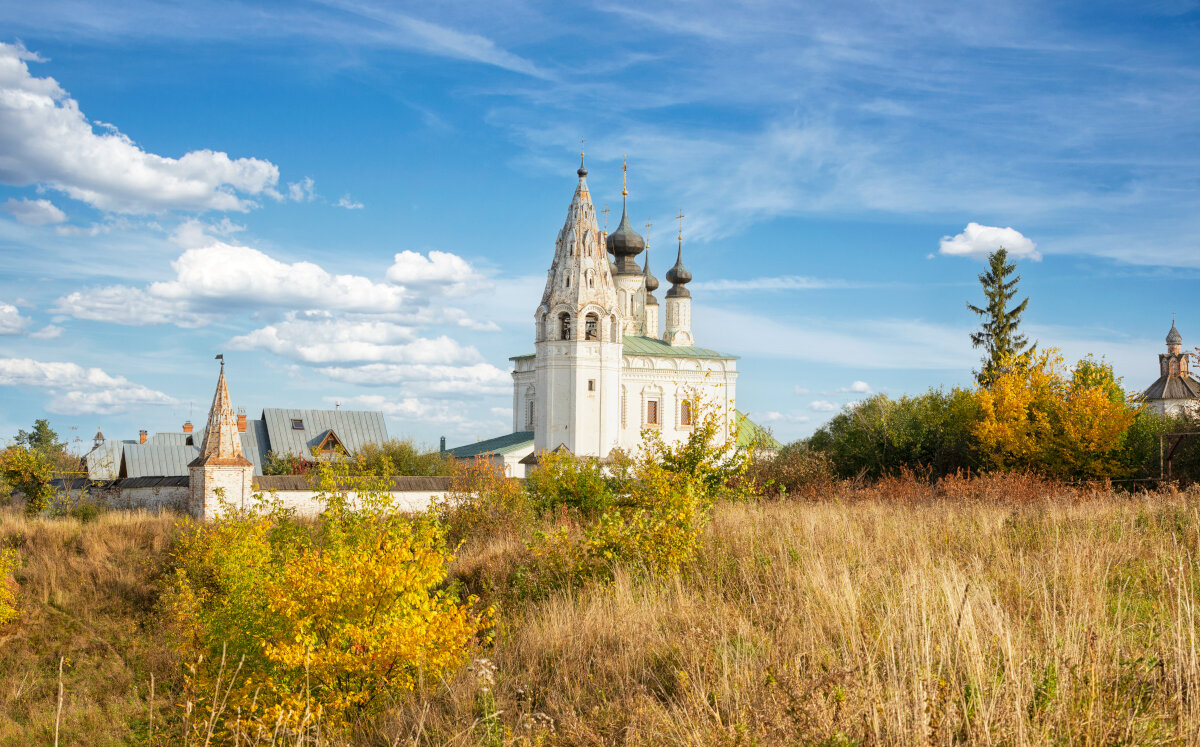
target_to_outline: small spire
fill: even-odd
[[[627,184],[627,156],[623,156],[623,185],[622,194],[624,198],[628,195]]]
[[[587,176],[588,172],[585,165],[584,158],[585,154],[582,146],[583,146],[585,140],[581,138],[581,150],[580,155],[581,161],[579,169],[577,171],[578,177],[583,178]]]
[[[682,230],[683,220],[685,216],[681,209],[679,213],[676,217],[679,221],[679,233],[678,237],[681,244],[682,238]]]

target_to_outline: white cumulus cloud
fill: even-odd
[[[838,406],[832,402],[824,400],[817,400],[811,402],[809,406],[811,410],[819,412],[833,412],[838,410]]]
[[[433,339],[417,338],[412,329],[384,321],[365,321],[341,319],[318,321],[292,319],[282,323],[270,325],[233,338],[230,344],[237,349],[258,349],[305,363],[322,364],[361,362],[382,362],[456,365],[482,362],[482,356],[472,347],[465,347],[449,337],[441,336]]]
[[[73,415],[96,414],[111,414],[124,411],[136,406],[176,404],[175,399],[163,393],[132,382],[122,376],[112,376],[97,367],[85,368],[73,362],[44,362],[26,358],[0,358],[0,386],[27,387],[46,389],[51,394],[45,408],[52,413]]]
[[[839,388],[838,391],[845,393],[872,394],[873,391],[868,383],[864,381],[859,380],[853,382],[850,386]]]
[[[249,210],[255,204],[246,197],[272,192],[278,180],[278,168],[268,161],[252,158],[230,158],[226,153],[209,150],[194,150],[174,159],[147,152],[114,127],[88,121],[76,102],[53,78],[32,76],[27,63],[40,58],[18,45],[0,43],[0,182],[17,186],[43,184],[102,210],[126,213],[153,213],[171,209],[239,211]]]
[[[447,295],[462,295],[478,289],[487,282],[467,261],[452,253],[432,250],[426,256],[416,252],[406,250],[395,255],[393,264],[387,271],[387,280],[404,287],[436,287],[442,289]]]
[[[4,302],[0,302],[0,335],[16,335],[24,333],[31,320],[21,315],[19,309],[14,305]]]
[[[940,254],[982,259],[1002,247],[1006,249],[1010,257],[1017,259],[1029,259],[1040,262],[1042,255],[1036,250],[1036,243],[1011,227],[1002,228],[982,225],[974,222],[969,222],[962,233],[952,237],[944,236],[940,243],[939,250]]]
[[[36,200],[10,198],[2,206],[4,210],[12,215],[18,221],[26,225],[41,226],[62,223],[66,221],[66,214],[47,199],[34,199]]]
[[[335,204],[338,207],[350,210],[364,209],[364,204],[351,198],[350,194],[343,194]]]

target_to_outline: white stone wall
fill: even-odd
[[[535,387],[538,398],[536,407],[535,446],[536,451],[552,450],[564,445],[574,453],[605,456],[619,443],[620,433],[617,425],[619,413],[619,388],[623,343],[568,341],[541,341],[537,346],[536,375]]]
[[[661,339],[661,334],[659,330],[659,304],[648,304],[644,306],[644,317],[645,319],[643,335],[655,339]]]
[[[665,441],[672,443],[689,438],[693,428],[680,423],[681,403],[691,395],[697,397],[701,407],[715,408],[721,413],[724,439],[729,437],[731,420],[736,403],[736,360],[719,359],[670,358],[646,356],[625,356],[621,385],[623,393],[621,447],[634,452],[641,444],[643,428],[649,427],[657,430]],[[649,401],[658,401],[659,421],[657,426],[647,425],[646,420]],[[693,423],[698,422],[700,412],[698,408],[693,414]]]
[[[102,496],[107,507],[122,509],[160,509],[187,512],[189,507],[189,488],[184,486],[128,488],[105,491]]]
[[[278,491],[264,495],[271,498],[277,498],[284,507],[295,509],[298,514],[305,516],[315,516],[325,509],[323,502],[316,499],[317,493],[313,491]],[[439,499],[445,496],[445,491],[391,491],[389,494],[396,508],[401,511],[410,512],[419,512],[429,507],[435,499]],[[352,506],[357,500],[357,495],[352,492],[349,496]]]
[[[1183,415],[1194,418],[1200,416],[1200,400],[1192,399],[1155,399],[1148,402],[1148,407],[1160,415],[1171,417]]]

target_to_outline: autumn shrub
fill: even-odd
[[[306,475],[316,466],[316,462],[294,454],[281,454],[272,450],[266,453],[263,458],[262,471],[263,475]]]
[[[189,676],[189,704],[208,711],[227,736],[240,729],[302,733],[316,724],[330,733],[345,732],[358,717],[381,708],[389,695],[412,690],[421,678],[435,679],[459,667],[486,616],[444,585],[451,556],[442,526],[432,512],[409,517],[396,511],[386,491],[364,480],[348,485],[344,468],[320,464],[321,479],[315,480],[326,508],[316,521],[303,521],[292,512],[261,497],[250,509],[239,510],[225,503],[222,516],[186,531],[176,552],[177,568],[169,604],[181,640],[198,658]]]
[[[17,588],[14,574],[19,561],[19,556],[16,549],[0,549],[0,627],[17,618],[16,599]]]
[[[55,467],[53,460],[40,450],[24,446],[12,446],[0,453],[0,471],[5,481],[24,496],[26,514],[32,516],[40,513],[48,507],[55,492],[51,482],[54,477]]]
[[[529,497],[519,482],[504,475],[504,467],[482,456],[452,463],[451,488],[443,498],[435,500],[434,508],[447,533],[447,539],[452,547],[473,539],[504,537],[518,537],[523,540],[534,522],[534,512]]]
[[[772,456],[757,454],[751,463],[746,478],[750,483],[750,488],[755,496],[774,498],[801,497],[806,498],[817,498],[829,495],[838,480],[832,458],[825,452],[814,450],[806,442],[800,441],[785,446]]]
[[[1032,469],[1054,477],[1102,478],[1123,476],[1130,471],[1122,450],[1127,432],[1137,419],[1137,408],[1126,402],[1119,378],[1115,377],[1109,364],[1088,358],[1069,369],[1057,349],[1049,348],[1018,359],[1002,360],[987,387],[981,387],[974,393],[981,413],[973,431],[989,467],[996,469]]]

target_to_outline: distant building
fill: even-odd
[[[740,416],[735,412],[737,357],[696,346],[691,324],[691,295],[686,286],[693,277],[682,261],[682,226],[679,233],[676,262],[664,275],[671,286],[665,293],[665,311],[660,332],[659,302],[654,295],[660,284],[651,271],[646,240],[633,229],[628,218],[625,187],[621,220],[612,235],[598,225],[586,178],[588,171],[580,162],[577,186],[564,224],[557,237],[543,295],[535,311],[535,353],[513,357],[513,433],[453,449],[449,453],[460,458],[484,455],[504,464],[510,476],[522,477],[535,452],[565,450],[575,454],[605,458],[615,449],[635,450],[645,429],[657,430],[668,444],[688,439],[699,418],[697,403],[716,409],[723,439],[728,439]],[[743,427],[762,431],[744,419]],[[641,267],[636,258],[646,252]]]
[[[1144,391],[1140,398],[1157,412],[1167,416],[1184,415],[1196,416],[1200,413],[1200,382],[1190,375],[1189,354],[1182,350],[1182,338],[1173,321],[1166,339],[1167,353],[1159,355],[1160,377]]]
[[[389,441],[383,413],[376,411],[283,409],[268,408],[263,410],[259,419],[249,420],[243,412],[235,415],[236,430],[242,453],[252,464],[254,475],[262,476],[263,462],[269,452],[312,460],[341,450],[354,456],[364,445]],[[138,440],[107,439],[98,431],[93,450],[85,456],[89,479],[94,480],[143,477],[188,476],[188,464],[201,454],[201,434],[195,434],[192,424],[188,421],[180,432],[162,432],[149,436],[143,430]]]

